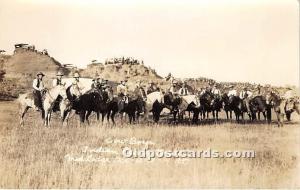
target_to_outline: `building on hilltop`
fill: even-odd
[[[14,45],[15,47],[14,54],[22,52],[33,52],[43,55],[49,56],[48,51],[47,49],[43,49],[42,51],[38,51],[35,47],[35,45],[28,44],[24,43],[19,43]]]

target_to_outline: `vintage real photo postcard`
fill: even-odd
[[[0,0],[0,188],[59,189],[104,189],[142,189],[257,188],[300,188],[300,113],[299,72],[299,1],[293,0],[115,0]]]

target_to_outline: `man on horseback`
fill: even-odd
[[[215,83],[212,89],[212,91],[211,91],[215,98],[220,98],[221,96],[221,91],[217,88],[217,84]]]
[[[127,81],[126,80],[122,80],[121,82],[120,80],[120,84],[117,87],[117,94],[120,100],[119,103],[119,110],[123,110],[125,106],[125,104],[128,104],[128,98],[127,94],[128,92],[128,88],[126,84]]]
[[[177,95],[176,87],[177,83],[177,81],[173,80],[171,84],[171,88],[170,86],[169,91],[172,95]]]
[[[145,101],[146,101],[147,97],[147,95],[145,89],[144,89],[140,80],[138,80],[136,84],[136,86],[134,92],[135,95],[141,98]]]
[[[58,71],[56,75],[56,78],[53,80],[52,85],[53,87],[60,86],[64,86],[65,84],[66,83],[62,83],[62,79],[63,73],[62,71]],[[53,108],[54,113],[55,111],[59,110],[59,104],[62,99],[62,97],[58,97],[55,102]]]
[[[62,71],[58,71],[56,75],[56,78],[53,80],[52,85],[54,87],[60,85],[66,85],[62,83],[62,79],[63,75],[64,75]]]
[[[155,91],[156,89],[154,87],[154,82],[153,81],[149,81],[147,89],[147,94],[149,94]]]
[[[80,76],[78,72],[75,72],[73,76],[74,80],[72,83],[72,86],[71,87],[77,90],[80,97],[82,94],[82,89],[83,89],[85,88],[81,86],[80,81]]]
[[[136,86],[134,92],[135,99],[137,100],[138,104],[138,111],[141,113],[145,111],[145,109],[146,103],[145,103],[147,100],[147,95],[144,88],[143,88],[142,84],[140,80],[138,80],[136,84]]]
[[[97,73],[96,73],[94,78],[92,79],[93,83],[92,82],[91,88],[95,90],[101,90],[102,86],[101,81],[102,80]]]
[[[228,97],[237,96],[237,91],[235,90],[233,85],[230,85],[229,87],[228,96],[230,96]]]
[[[44,75],[45,76],[42,72],[38,72],[36,76],[37,76],[33,81],[33,89],[34,103],[36,107],[35,109],[38,111],[39,110],[43,111],[41,110],[43,110],[42,95],[46,92],[45,91],[43,80]]]
[[[186,83],[188,82],[184,81],[182,86],[179,91],[179,93],[182,97],[183,96],[189,95],[189,93],[188,89],[186,85]]]
[[[247,87],[243,87],[245,88],[240,92],[240,97],[243,101],[246,106],[248,114],[249,113],[250,113],[249,101],[251,96],[252,96],[253,93],[250,91],[249,91]]]
[[[201,87],[198,92],[198,95],[201,96],[206,92],[206,88],[205,87]]]
[[[108,80],[106,79],[101,79],[100,84],[101,90],[104,91],[109,87],[110,87],[108,84]]]

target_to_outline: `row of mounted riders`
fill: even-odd
[[[161,94],[160,92],[152,92],[160,94],[161,98],[152,99],[150,101],[147,94],[147,98],[143,98],[139,95],[118,96],[114,96],[111,88],[104,91],[93,89],[78,97],[70,92],[70,86],[66,91],[68,104],[62,114],[62,122],[67,121],[73,109],[80,117],[80,121],[89,123],[89,117],[93,111],[97,114],[97,120],[100,120],[100,113],[102,116],[102,122],[106,116],[108,123],[110,119],[115,125],[115,114],[120,113],[122,119],[123,114],[128,114],[129,122],[131,123],[139,120],[140,115],[143,114],[146,121],[147,121],[149,112],[152,112],[154,122],[158,122],[164,108],[168,108],[173,116],[173,122],[182,121],[186,111],[193,114],[191,121],[193,123],[198,123],[199,119],[204,119],[209,117],[209,113],[212,112],[214,120],[219,120],[219,112],[223,109],[226,113],[227,119],[232,119],[232,112],[234,113],[237,121],[244,121],[244,114],[246,113],[252,121],[258,119],[259,121],[261,112],[268,123],[271,123],[271,109],[274,108],[278,121],[278,125],[281,126],[283,121],[282,115],[286,114],[288,121],[292,113],[297,105],[297,111],[299,114],[299,102],[295,101],[288,105],[291,101],[284,100],[277,94],[272,92],[265,96],[261,95],[250,98],[241,99],[239,96],[228,96],[225,92],[222,96],[217,96],[209,92],[207,92],[199,96],[193,95],[195,101],[187,102],[183,96],[174,95],[170,93]],[[58,111],[62,103],[66,104],[66,101],[62,101],[62,97],[58,96],[53,107],[53,111]],[[284,103],[284,112],[281,108]]]

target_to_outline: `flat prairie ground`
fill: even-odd
[[[120,125],[112,126],[92,121],[91,125],[78,127],[76,120],[72,118],[69,126],[62,127],[58,121],[58,116],[54,114],[54,118],[51,127],[45,128],[40,120],[40,115],[32,111],[26,116],[25,127],[18,127],[18,108],[15,102],[0,102],[0,158],[1,162],[0,169],[0,188],[7,188],[201,188],[286,188],[300,188],[300,153],[299,149],[300,139],[299,115],[292,115],[293,122],[287,122],[283,128],[277,128],[276,124],[268,125],[260,123],[237,124],[233,122],[224,122],[220,124],[204,124],[195,126],[185,125],[150,124]],[[122,148],[127,147],[141,149],[147,145],[149,149],[180,150],[204,150],[211,149],[220,151],[237,150],[255,150],[255,158],[156,158],[149,161],[145,158],[123,158],[122,153]]]

